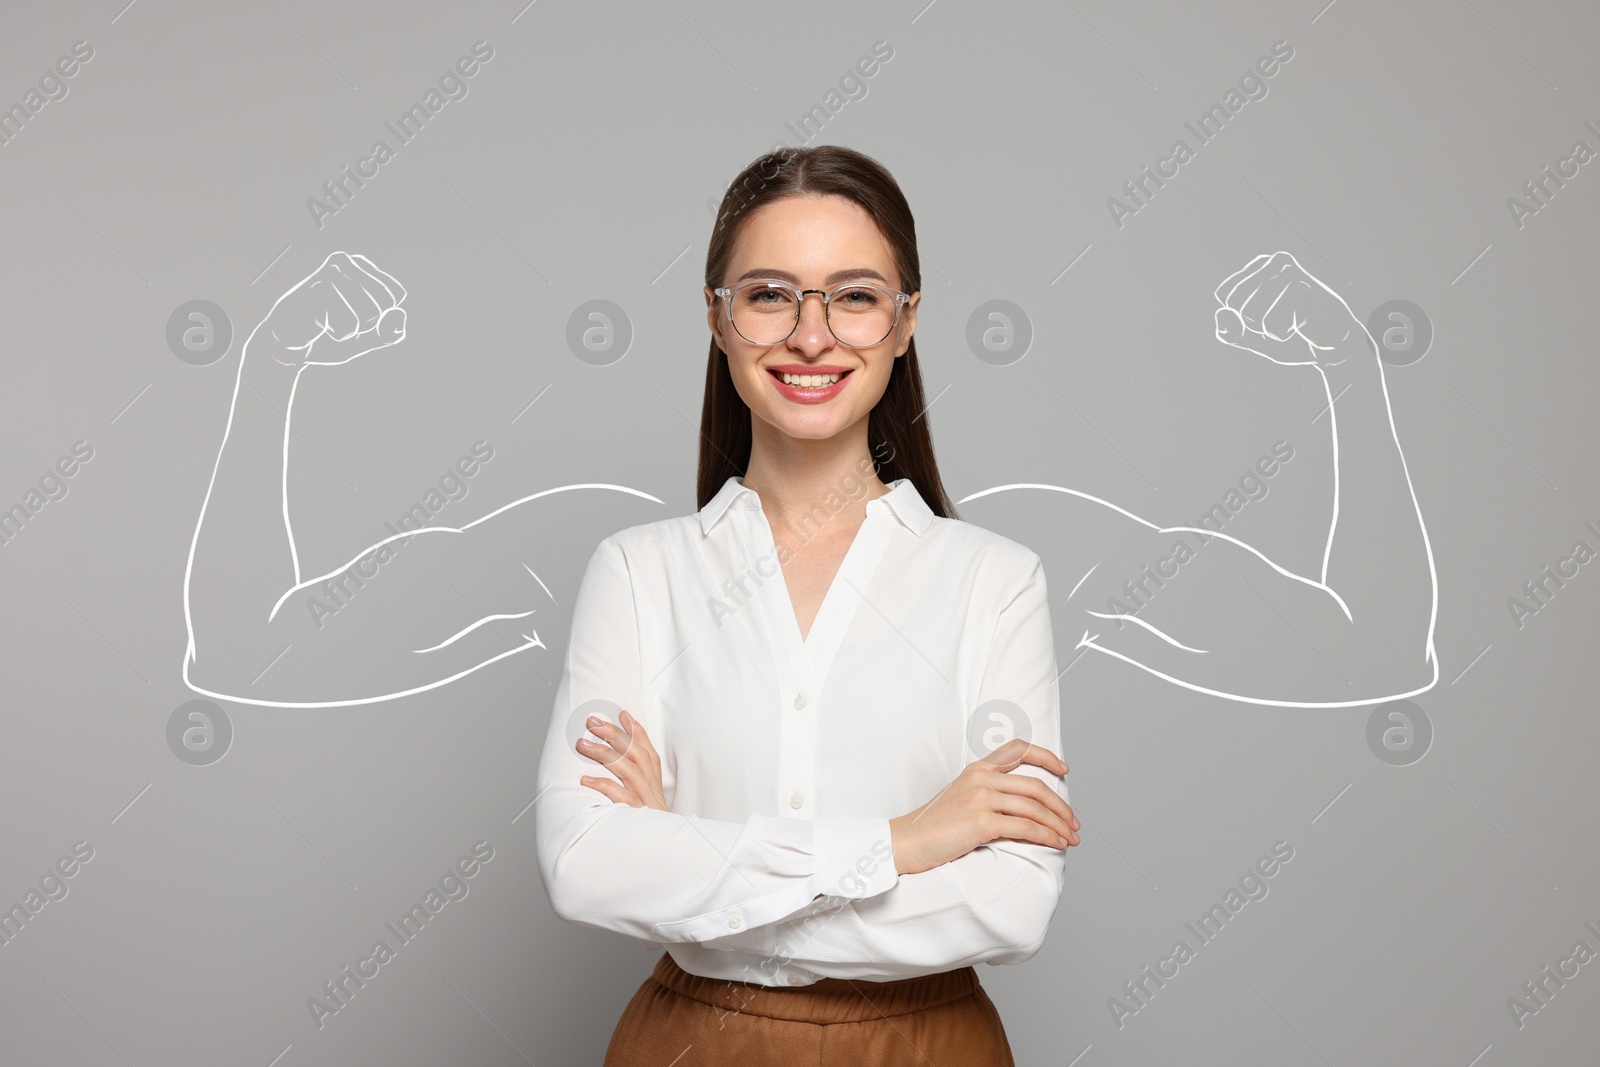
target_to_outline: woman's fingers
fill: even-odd
[[[580,753],[593,759],[610,769],[617,770],[626,762],[622,753],[618,752],[608,744],[597,742],[585,737],[580,737],[576,744]]]
[[[1051,810],[1059,818],[1069,824],[1073,832],[1080,829],[1079,821],[1069,804],[1047,783],[1030,775],[1005,774],[994,779],[993,784],[995,788],[1012,793],[1020,793],[1031,797]]]
[[[593,714],[585,721],[588,729],[607,742],[612,749],[619,754],[644,762],[652,763],[659,766],[659,757],[642,724],[625,709],[620,712],[621,725],[609,722]]]
[[[590,716],[585,723],[590,732],[603,739],[603,743],[597,743],[581,737],[577,743],[579,752],[602,763],[626,784],[638,802],[633,806],[647,806],[661,810],[670,810],[662,790],[660,760],[641,723],[626,710],[621,710],[622,725],[611,723],[597,716]]]
[[[999,829],[999,836],[1009,840],[1015,840],[1040,844],[1059,850],[1060,848],[1057,832],[1030,818],[1003,814],[994,816],[994,825]]]
[[[644,784],[637,790],[647,806],[661,810],[671,810],[664,793],[660,757],[650,741],[643,725],[625,709],[620,714],[634,744],[630,751],[636,753],[643,769]]]
[[[1020,792],[999,792],[993,802],[995,811],[1003,816],[1014,816],[1031,820],[1046,831],[1047,843],[1054,847],[1058,847],[1057,837],[1064,837],[1070,846],[1079,843],[1079,835],[1070,821],[1039,800]]]
[[[640,748],[645,755],[659,767],[659,755],[654,748],[642,724],[625,709],[620,712],[623,723],[632,739]]]
[[[1027,763],[1058,777],[1068,772],[1068,765],[1049,749],[1017,737],[998,746],[986,756],[967,765],[949,785],[921,807],[891,821],[896,870],[901,874],[921,872],[958,858],[991,841],[1004,839],[1035,843],[1057,850],[1080,843],[1079,820],[1052,781],[1031,773],[1008,773]]]
[[[580,746],[588,749],[582,753],[601,762],[607,770],[614,774],[631,793],[640,798],[649,795],[645,773],[632,760],[617,755],[609,746],[589,743],[580,738]]]
[[[1058,755],[1045,748],[1017,739],[1017,743],[1025,745],[1025,749],[1017,765],[1025,763],[1039,766],[1057,775],[1065,775],[1071,769]]]
[[[983,767],[1003,772],[1007,772],[1025,763],[1039,766],[1053,774],[1062,775],[1068,773],[1069,767],[1059,756],[1044,747],[1033,744],[1021,738],[1014,738],[1000,746],[976,763]]]
[[[636,746],[635,741],[642,739],[643,733],[642,727],[635,727],[635,733],[631,734],[618,725],[604,720],[596,716],[590,716],[585,723],[590,732],[601,738],[604,744],[597,745],[593,742],[587,742],[585,753],[600,759],[608,765],[622,759],[638,762],[641,758],[650,759],[642,750],[647,747],[647,743]],[[580,739],[581,744],[588,739]]]
[[[633,807],[642,807],[643,803],[628,787],[608,778],[589,776],[585,776],[580,779],[580,783],[603,794],[613,801]]]
[[[580,753],[601,763],[641,797],[648,793],[644,784],[645,772],[638,764],[638,759],[630,738],[616,725],[591,717],[587,724],[590,731],[603,738],[604,742],[596,742],[581,736],[576,743]]]
[[[620,756],[632,755],[633,737],[616,724],[603,719],[597,715],[590,715],[585,724],[589,731],[606,742],[610,749]]]

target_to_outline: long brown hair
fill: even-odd
[[[910,294],[920,290],[920,269],[913,217],[905,197],[892,175],[877,161],[857,151],[831,144],[799,148],[781,148],[757,158],[732,181],[723,199],[706,254],[705,285],[721,287],[742,224],[760,205],[796,194],[837,195],[859,204],[874,220],[891,247],[903,289]],[[885,393],[869,414],[868,437],[880,479],[886,483],[902,477],[909,479],[935,515],[957,518],[939,477],[928,422],[914,336],[904,354],[895,359]],[[704,507],[732,475],[744,475],[751,454],[752,414],[735,389],[725,354],[713,335],[710,344],[703,402],[697,482],[697,507]]]

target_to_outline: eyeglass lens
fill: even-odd
[[[774,283],[753,283],[735,289],[729,302],[731,319],[738,333],[752,344],[776,344],[786,339],[797,326],[801,304],[794,289]],[[888,336],[897,319],[898,309],[893,295],[873,286],[857,285],[836,289],[826,304],[827,322],[834,336],[843,344],[854,347],[865,347],[878,343]]]

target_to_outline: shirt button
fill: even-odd
[[[789,801],[791,808],[798,809],[804,805],[804,799],[801,793],[795,792],[791,797]]]
[[[737,930],[742,926],[742,918],[736,914],[729,917],[727,921],[727,924],[729,928]]]
[[[796,692],[793,701],[793,707],[797,710],[801,710],[806,706],[807,698],[803,692]]]
[[[787,979],[787,984],[796,986],[802,984],[803,979],[800,975],[794,974],[790,974]]]

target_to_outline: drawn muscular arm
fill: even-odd
[[[1335,492],[1327,530],[1318,532],[1318,562],[1308,573],[1295,573],[1237,538],[1200,525],[1160,526],[1098,499],[1050,486],[1033,487],[1070,493],[1098,515],[1088,523],[1104,531],[1095,543],[1102,547],[1087,575],[1065,575],[1054,583],[1074,589],[1065,626],[1085,653],[1110,656],[1185,688],[1245,702],[1304,707],[1350,706],[1417,694],[1438,681],[1432,637],[1437,605],[1436,576],[1425,528],[1397,437],[1376,344],[1342,299],[1303,269],[1290,254],[1261,255],[1217,288],[1216,337],[1227,344],[1322,378],[1331,409]]]
[[[183,664],[184,681],[197,692],[243,702],[295,708],[367,703],[429,689],[531,648],[544,648],[530,617],[538,604],[550,604],[536,573],[494,551],[486,532],[516,519],[538,521],[538,504],[568,489],[611,488],[652,501],[656,498],[617,486],[568,486],[529,495],[459,528],[431,527],[378,541],[322,573],[309,573],[301,558],[302,537],[292,515],[290,486],[295,398],[343,363],[396,344],[405,337],[404,287],[359,254],[334,253],[312,274],[281,296],[244,345],[224,438],[191,545],[184,590],[189,643]],[[350,598],[358,609],[329,620],[312,607]],[[482,580],[498,564],[497,581]]]

